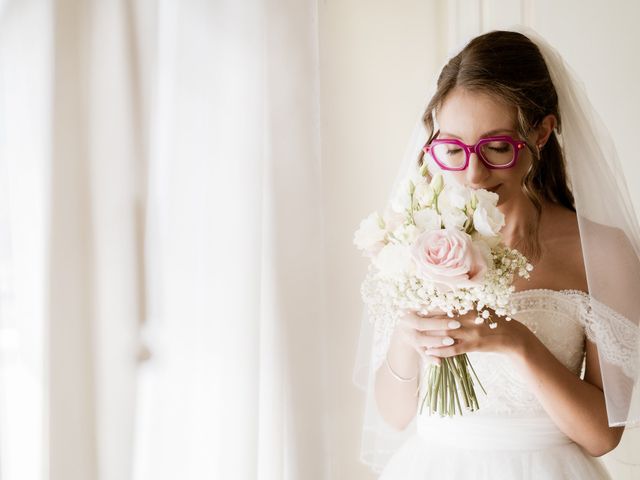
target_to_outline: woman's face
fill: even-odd
[[[474,145],[481,138],[496,135],[509,135],[517,140],[521,138],[516,130],[516,108],[507,106],[488,94],[466,90],[456,86],[446,97],[437,115],[437,120],[440,126],[440,132],[437,138],[457,138],[466,144]],[[519,183],[526,173],[532,160],[531,153],[527,147],[520,150],[515,166],[507,169],[488,169],[475,153],[471,153],[468,167],[462,171],[451,171],[443,172],[447,178],[451,178],[458,183],[475,189],[482,188],[496,192],[500,196],[498,205],[524,197]],[[528,140],[534,141],[535,133]]]

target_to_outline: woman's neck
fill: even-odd
[[[524,194],[515,201],[508,202],[499,206],[500,211],[505,215],[505,225],[501,231],[502,238],[505,244],[511,247],[530,237],[535,230],[535,223],[537,220],[537,212],[535,206]],[[544,226],[546,217],[545,213],[549,213],[556,206],[551,202],[541,199],[542,209],[541,216],[539,220],[539,230],[540,238],[543,238]]]

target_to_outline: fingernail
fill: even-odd
[[[454,339],[450,337],[444,337],[442,340],[442,344],[445,345],[451,345],[454,343]]]
[[[452,329],[455,329],[460,327],[461,325],[462,324],[458,321],[454,320],[448,323],[448,327]]]

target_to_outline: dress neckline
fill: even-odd
[[[556,295],[576,294],[581,295],[585,297],[589,297],[589,294],[581,290],[575,289],[562,289],[558,290],[545,288],[530,288],[532,289],[527,289],[516,291],[511,293],[512,296],[515,295],[527,293],[550,293]]]

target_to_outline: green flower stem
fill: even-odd
[[[435,380],[433,389],[433,393],[431,397],[431,402],[430,407],[431,411],[437,411],[437,400],[439,391],[441,384],[441,367],[436,367]]]
[[[451,384],[454,388],[451,389],[453,393],[451,397],[451,402],[453,406],[454,415],[455,413],[455,407],[454,400],[457,404],[461,415],[462,413],[462,409],[460,405],[459,395],[457,385],[460,379],[460,372],[453,361],[452,366],[450,373],[450,378]]]
[[[467,357],[466,360],[466,362],[471,369],[478,383],[486,396],[487,393],[483,386],[482,385],[480,380],[475,371],[475,370],[472,365],[469,361]]]
[[[440,392],[440,411],[446,408],[446,402],[448,383],[448,367],[446,363],[443,368],[441,374],[442,372],[443,387]]]
[[[451,415],[455,415],[455,409],[454,396],[456,390],[457,389],[453,388],[449,390],[450,396],[449,394],[448,410],[448,414]],[[448,377],[448,383],[450,383],[454,388],[455,386],[455,377],[453,373],[454,372],[449,372]]]
[[[463,378],[463,384],[468,394],[468,398],[469,402],[468,405],[473,411],[477,403],[475,396],[475,392],[473,388],[473,382],[466,368],[468,364],[465,360],[466,354],[462,354],[457,360],[460,362],[460,366],[464,373]]]
[[[455,400],[457,404],[460,415],[463,415],[462,410],[461,404],[460,403],[459,394],[457,388],[455,388],[454,391]],[[454,412],[455,414],[455,409]],[[454,384],[455,386],[455,383]]]
[[[426,381],[426,390],[420,406],[421,415],[426,403],[429,407],[429,414],[436,412],[443,416],[452,416],[456,414],[456,406],[459,413],[463,416],[463,410],[460,397],[462,394],[462,401],[464,401],[465,409],[473,411],[479,408],[478,401],[474,386],[474,376],[485,393],[484,389],[466,354],[461,354],[453,357],[441,358],[441,365],[430,365],[424,377]]]
[[[459,383],[462,389],[462,392],[464,397],[465,407],[469,408],[471,402],[470,395],[470,390],[468,386],[467,380],[467,374],[463,365],[459,361],[456,355],[452,360],[459,370],[460,374],[459,379]]]

